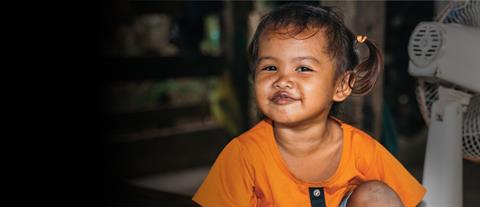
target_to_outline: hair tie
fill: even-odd
[[[362,43],[364,43],[367,38],[367,36],[365,35],[357,35],[356,38],[357,42]]]

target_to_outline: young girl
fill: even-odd
[[[328,115],[333,103],[344,101],[350,94],[366,94],[373,86],[382,66],[382,57],[376,47],[364,36],[356,37],[343,23],[337,14],[325,8],[295,4],[289,4],[278,8],[262,18],[249,47],[251,68],[254,74],[256,102],[261,112],[267,117],[251,129],[233,140],[223,149],[203,183],[192,199],[202,206],[234,207],[261,206],[296,207],[343,206],[416,206],[421,200],[426,191],[418,182],[382,145],[365,133]],[[369,57],[360,64],[356,48],[361,44],[365,44],[369,50]]]

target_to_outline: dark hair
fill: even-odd
[[[295,3],[289,3],[279,7],[262,17],[248,48],[249,65],[253,75],[258,61],[258,51],[260,36],[266,31],[273,31],[278,33],[281,28],[293,27],[293,29],[288,31],[286,35],[293,37],[311,28],[322,29],[326,36],[328,43],[326,50],[334,62],[336,68],[337,74],[342,74],[346,72],[351,73],[348,82],[350,88],[352,88],[352,94],[357,95],[363,95],[369,92],[373,87],[383,65],[383,59],[380,52],[375,45],[375,44],[367,39],[363,42],[368,47],[369,55],[367,59],[359,63],[359,56],[357,53],[357,48],[360,43],[356,41],[356,37],[344,24],[341,16],[330,8],[306,5]]]

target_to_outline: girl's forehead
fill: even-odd
[[[318,56],[325,60],[326,59],[333,61],[332,57],[328,49],[330,46],[329,39],[326,34],[325,29],[321,28],[311,28],[305,29],[301,31],[290,28],[281,28],[274,30],[272,29],[266,30],[262,33],[259,39],[258,46],[258,53],[260,56],[262,55],[280,52],[279,47],[292,46],[297,48],[286,48],[288,54],[300,55],[300,56],[304,55],[309,52],[314,52],[314,54],[309,54],[312,56]],[[282,45],[279,41],[285,41],[283,40],[290,42]],[[294,51],[290,51],[293,49]]]
[[[302,41],[303,40],[307,41],[309,46],[317,48],[323,53],[326,53],[329,46],[328,39],[325,34],[327,33],[322,29],[314,28],[310,29],[306,29],[302,31],[296,31],[291,28],[281,28],[276,30],[269,29],[271,30],[265,30],[261,35],[259,39],[259,49],[261,50],[262,46],[265,46],[266,42],[268,44],[269,42],[279,40],[289,40],[293,39]],[[275,44],[277,43],[272,43]]]
[[[287,26],[289,27],[272,28],[272,27],[265,29],[261,34],[259,39],[263,39],[268,40],[272,38],[285,39],[289,39],[291,38],[300,40],[304,39],[308,39],[315,36],[324,36],[325,34],[325,29],[321,28],[313,27],[301,28],[293,26]]]

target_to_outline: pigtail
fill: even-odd
[[[383,67],[383,58],[379,50],[374,43],[369,40],[364,36],[363,43],[362,43],[357,40],[355,44],[365,44],[368,48],[369,53],[368,58],[363,61],[354,68],[350,77],[348,81],[349,86],[352,88],[352,95],[363,96],[370,92],[375,84],[381,71]]]

